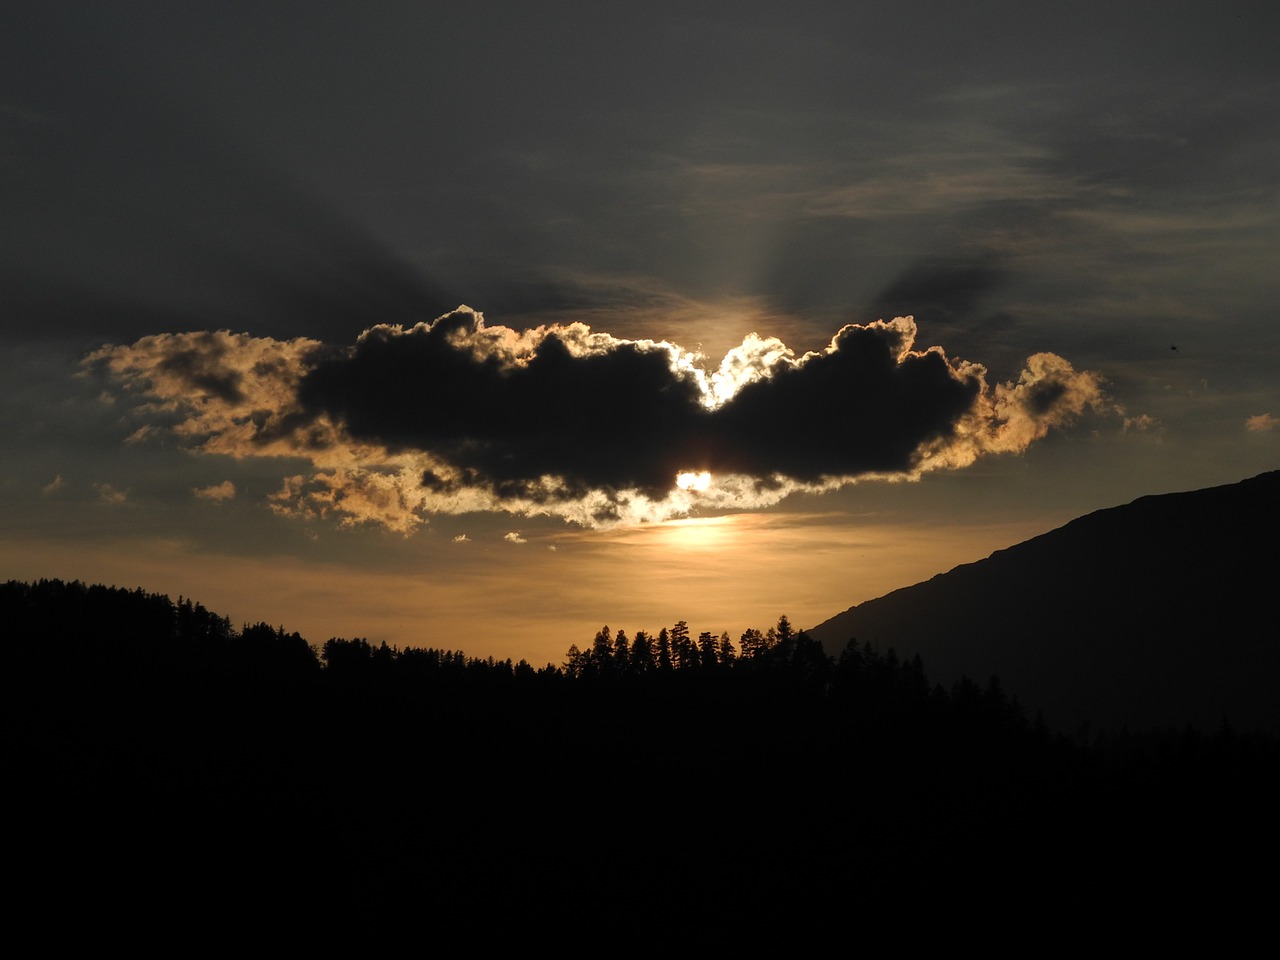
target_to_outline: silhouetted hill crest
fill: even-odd
[[[809,630],[833,654],[852,637],[925,659],[932,679],[947,685],[965,674],[979,679],[997,673],[1030,709],[1042,709],[1052,724],[1068,727],[1087,720],[1107,726],[1218,725],[1224,717],[1241,727],[1280,731],[1280,708],[1269,681],[1280,667],[1280,648],[1269,613],[1270,593],[1274,586],[1280,470],[1233,484],[1183,493],[1144,496],[1128,504],[1089,513],[1045,534],[851,608]]]

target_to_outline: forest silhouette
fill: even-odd
[[[833,938],[922,942],[979,921],[994,932],[1050,922],[1066,936],[1098,922],[1138,922],[1140,903],[1160,903],[1165,933],[1222,916],[1265,916],[1269,888],[1239,869],[1239,851],[1273,852],[1280,749],[1275,738],[1230,729],[1051,731],[994,678],[931,685],[923,663],[852,639],[837,658],[783,617],[763,631],[695,635],[684,620],[653,634],[603,628],[554,666],[467,656],[460,650],[395,647],[336,636],[317,646],[279,626],[232,623],[187,598],[55,580],[0,585],[6,778],[11,915],[68,943],[325,945],[388,953],[406,943],[509,945],[815,948]]]

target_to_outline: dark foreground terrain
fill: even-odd
[[[472,659],[454,651],[394,649],[334,638],[317,651],[296,635],[260,624],[239,629],[187,600],[46,580],[1,587],[9,929],[52,947],[344,949],[363,954],[541,945],[576,954],[681,947],[850,950],[866,945],[979,947],[1004,951],[1107,935],[1152,942],[1203,938],[1225,946],[1263,924],[1274,906],[1279,754],[1275,740],[1226,728],[1052,735],[994,681],[931,687],[922,664],[855,644],[836,659],[785,623],[739,640],[690,638],[683,623],[654,637],[601,633],[557,667]]]

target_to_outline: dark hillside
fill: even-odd
[[[1271,472],[1236,484],[1191,492],[1144,497],[1127,505],[1095,512],[1053,531],[921,583],[860,604],[809,630],[832,653],[852,637],[923,657],[935,679],[947,685],[965,674],[980,679],[996,673],[1032,710],[1041,709],[1052,725],[1071,730],[1085,721],[1108,727],[1217,726],[1225,719],[1239,728],[1280,732],[1280,703],[1273,681],[1280,672],[1280,632],[1273,607],[1280,578],[1280,472]]]

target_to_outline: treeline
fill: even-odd
[[[164,594],[48,579],[30,583],[10,581],[0,585],[0,634],[4,639],[4,654],[11,665],[56,665],[71,673],[145,675],[168,671],[219,670],[235,665],[251,667],[265,675],[275,677],[306,673],[318,667],[314,649],[298,634],[260,622],[234,629],[229,619],[213,613],[189,598],[180,597],[176,602]]]
[[[344,689],[349,696],[357,686],[379,697],[411,702],[415,696],[483,696],[485,691],[590,697],[597,686],[607,685],[608,696],[618,696],[620,685],[630,685],[636,694],[661,689],[668,698],[676,691],[713,710],[735,699],[784,696],[791,710],[836,709],[846,719],[854,713],[886,732],[927,722],[944,726],[951,708],[968,724],[981,716],[993,731],[1048,737],[1043,725],[1030,725],[1016,699],[1007,697],[994,677],[983,688],[966,679],[949,691],[929,685],[920,658],[900,662],[893,650],[882,651],[853,641],[838,659],[827,656],[819,643],[792,626],[785,614],[765,630],[748,629],[734,642],[727,633],[693,633],[683,619],[654,633],[601,628],[587,646],[569,645],[561,665],[473,657],[460,650],[425,647],[400,648],[362,638],[330,638],[317,648],[296,633],[261,622],[239,627],[190,599],[73,581],[43,580],[32,583],[10,581],[0,586],[0,620],[11,678],[39,689],[39,676],[71,684],[79,679],[117,691],[154,686],[157,695],[220,684],[242,697],[246,686],[264,688],[274,695],[295,695],[301,684]]]
[[[160,946],[188,938],[349,947],[374,954],[412,941],[585,949],[619,940],[648,947],[817,948],[854,915],[860,937],[903,932],[925,915],[942,924],[997,902],[1022,917],[1050,916],[1085,889],[1091,901],[1125,895],[1136,883],[1174,903],[1228,897],[1246,905],[1252,893],[1230,874],[1226,851],[1258,845],[1278,799],[1276,744],[1224,730],[1055,737],[992,678],[944,689],[929,682],[924,663],[852,641],[836,659],[783,617],[764,631],[694,636],[683,620],[654,634],[603,629],[557,664],[540,665],[334,637],[317,647],[279,626],[231,623],[188,599],[53,580],[0,585],[4,730],[11,874],[23,880],[11,913],[62,930],[69,915],[99,943],[119,936]]]
[[[966,677],[948,689],[929,683],[921,658],[901,659],[895,653],[851,640],[839,657],[829,657],[818,642],[793,627],[785,615],[765,630],[747,629],[734,642],[727,633],[694,635],[685,620],[651,633],[601,628],[587,645],[570,644],[560,665],[473,657],[458,649],[396,647],[359,638],[332,638],[315,647],[297,633],[261,621],[239,627],[189,598],[59,580],[0,584],[0,635],[3,639],[4,688],[11,706],[51,689],[72,690],[87,704],[98,698],[226,696],[265,710],[299,696],[315,698],[340,690],[348,705],[368,696],[380,711],[392,704],[421,713],[431,711],[433,699],[456,704],[462,698],[488,698],[485,716],[502,717],[537,700],[539,715],[550,716],[596,701],[635,704],[625,698],[658,696],[669,706],[682,699],[704,711],[767,710],[765,703],[782,704],[794,714],[821,715],[826,725],[892,740],[928,735],[950,743],[962,729],[971,749],[984,738],[1097,754],[1132,767],[1246,742],[1264,756],[1275,749],[1271,738],[1238,734],[1230,729],[1141,731],[1080,729],[1074,736],[1051,735],[1041,716],[1031,716],[994,675],[981,684]],[[515,697],[510,704],[493,703],[493,698]]]
[[[731,669],[740,664],[754,668],[814,670],[823,671],[830,663],[820,644],[792,627],[784,615],[764,632],[753,628],[743,631],[736,646],[726,632],[717,636],[710,632],[702,632],[695,640],[685,620],[678,621],[671,629],[664,627],[652,636],[642,630],[629,639],[624,629],[613,635],[607,625],[597,633],[591,645],[584,650],[572,643],[566,654],[564,670],[572,678],[636,677],[654,673],[667,673],[680,670]]]

